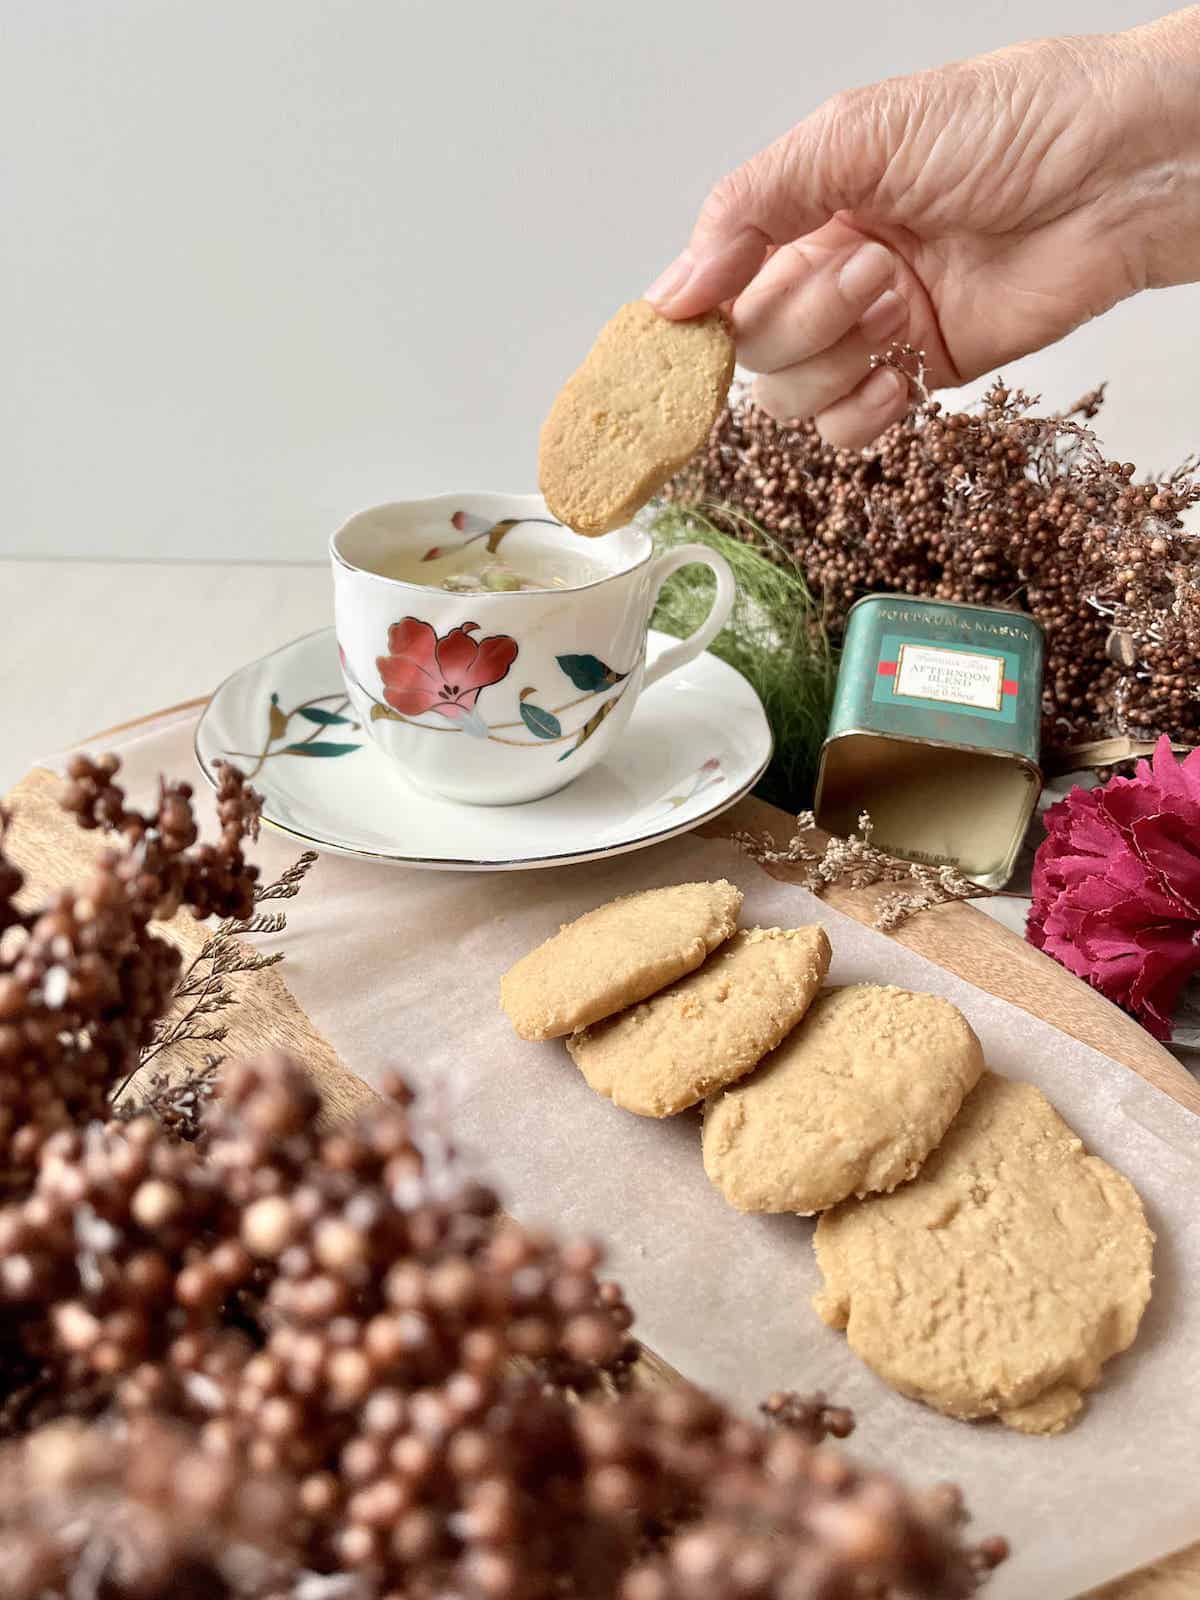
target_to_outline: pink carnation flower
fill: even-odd
[[[1171,1015],[1187,980],[1200,969],[1200,749],[1178,763],[1166,737],[1161,738],[1150,762],[1140,761],[1132,778],[1116,778],[1090,791],[1077,788],[1046,812],[1047,837],[1038,850],[1033,873],[1033,902],[1027,929],[1029,940],[1135,1016],[1156,1038],[1171,1038]]]

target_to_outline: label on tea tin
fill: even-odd
[[[905,644],[900,648],[895,679],[895,693],[994,710],[1000,709],[1003,702],[1004,661],[996,656],[970,653],[933,646]]]
[[[873,701],[932,702],[946,709],[1006,722],[1015,721],[1019,683],[1019,661],[1014,652],[959,648],[896,635],[884,635],[880,644]]]

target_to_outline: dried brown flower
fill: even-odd
[[[731,1572],[770,1561],[766,1598],[809,1592],[778,1587],[798,1562],[834,1594],[864,1578],[918,1585],[934,1569],[943,1594],[972,1593],[976,1570],[954,1531],[888,1480],[833,1466],[814,1446],[826,1433],[845,1434],[851,1419],[819,1397],[774,1396],[766,1405],[789,1447],[691,1389],[576,1404],[545,1375],[566,1369],[575,1385],[627,1354],[629,1315],[618,1290],[595,1277],[601,1252],[591,1243],[559,1245],[504,1218],[493,1195],[463,1175],[438,1138],[424,1139],[399,1081],[352,1125],[326,1133],[317,1126],[318,1101],[300,1068],[278,1056],[230,1066],[197,1143],[181,1143],[149,1116],[47,1141],[30,1196],[0,1210],[0,1289],[10,1341],[5,1368],[23,1375],[4,1416],[14,1430],[67,1405],[89,1412],[114,1403],[126,1419],[186,1423],[222,1478],[290,1483],[300,1510],[287,1539],[295,1573],[357,1576],[364,1595],[461,1593],[491,1600],[630,1593],[661,1579],[664,1594],[687,1596],[695,1550],[712,1548]],[[878,1547],[846,1542],[865,1517]],[[725,1579],[707,1592],[732,1597],[744,1591]],[[512,1357],[543,1371],[540,1377],[513,1372]]]
[[[242,843],[257,834],[259,799],[232,767],[222,767],[217,800],[222,836],[217,844],[199,843],[188,784],[161,784],[157,808],[149,815],[129,808],[116,778],[120,763],[115,756],[79,757],[72,758],[63,804],[87,828],[101,828],[121,839],[124,849],[105,851],[90,878],[77,889],[59,891],[32,911],[16,904],[23,876],[3,855],[3,835],[11,820],[0,816],[0,1193],[19,1193],[28,1182],[39,1149],[50,1134],[104,1115],[110,1090],[136,1068],[142,1050],[152,1042],[179,973],[180,957],[175,948],[152,931],[151,923],[187,905],[195,915],[250,916],[258,869],[244,859]]]
[[[150,1074],[140,1100],[125,1096],[112,1107],[115,1120],[124,1121],[143,1115],[149,1115],[176,1138],[190,1143],[200,1137],[209,1105],[216,1092],[222,1057],[208,1054],[200,1067],[186,1067],[176,1077],[159,1068]]]
[[[290,1521],[296,1516],[295,1486],[282,1477],[245,1476],[230,1463],[201,1450],[193,1434],[156,1420],[139,1419],[88,1426],[54,1423],[0,1453],[0,1594],[7,1600],[46,1600],[47,1596],[70,1595],[75,1600],[223,1600],[294,1588],[295,1562],[283,1553]]]
[[[229,1033],[226,1023],[213,1019],[237,1002],[231,979],[278,964],[283,959],[282,952],[259,953],[245,947],[246,937],[282,932],[288,924],[285,912],[259,910],[265,902],[295,898],[318,855],[306,850],[270,884],[254,886],[252,915],[223,920],[180,976],[172,992],[169,1013],[156,1024],[151,1042],[142,1049],[137,1066],[114,1092],[113,1099],[119,1099],[134,1077],[154,1059],[184,1043],[222,1044]],[[167,1108],[166,1079],[159,1075],[158,1105]],[[183,1103],[175,1096],[176,1112]]]
[[[760,1411],[770,1422],[799,1434],[814,1445],[828,1436],[843,1440],[853,1431],[855,1420],[851,1410],[830,1405],[824,1393],[802,1396],[793,1391],[775,1391],[760,1405]]]
[[[873,925],[881,930],[892,931],[917,912],[953,901],[988,897],[993,892],[962,876],[950,864],[934,865],[908,861],[889,856],[871,843],[872,822],[865,811],[858,819],[858,830],[845,837],[831,836],[818,848],[811,839],[816,826],[812,812],[798,813],[795,831],[789,842],[780,846],[770,833],[733,832],[730,839],[752,859],[762,864],[786,864],[803,869],[794,880],[819,897],[832,884],[844,882],[857,889],[882,884],[901,884],[905,887],[876,901]]]
[[[1166,731],[1176,742],[1195,743],[1200,735],[1197,665],[1200,661],[1200,537],[1184,529],[1182,514],[1200,498],[1193,461],[1156,482],[1135,482],[1134,466],[1106,459],[1090,426],[1103,398],[1099,389],[1060,415],[1034,415],[1036,400],[997,381],[974,412],[949,411],[923,392],[919,353],[903,348],[884,358],[912,379],[917,404],[866,453],[835,449],[823,442],[810,422],[778,424],[739,392],[715,425],[706,450],[667,490],[668,499],[701,506],[730,532],[748,538],[746,516],[779,543],[824,603],[827,625],[837,634],[852,601],[868,591],[893,591],[955,601],[1022,606],[1047,630],[1043,741],[1051,749],[1113,734],[1150,738]]]
[[[1002,1548],[965,1546],[956,1495],[912,1496],[886,1475],[863,1473],[821,1440],[847,1434],[853,1419],[821,1397],[771,1396],[762,1428],[690,1388],[612,1397],[634,1360],[630,1313],[619,1287],[598,1277],[603,1252],[591,1241],[560,1242],[505,1218],[495,1195],[463,1172],[442,1130],[424,1125],[399,1078],[355,1122],[327,1131],[305,1070],[279,1055],[225,1065],[171,1083],[156,1071],[148,1108],[133,1116],[71,1086],[73,1037],[26,1031],[44,1003],[50,968],[19,969],[5,1021],[17,1038],[0,1078],[0,1105],[21,1104],[46,1070],[55,1092],[29,1102],[38,1127],[0,1214],[0,1432],[17,1436],[0,1454],[0,1600],[547,1600],[814,1600],[882,1593],[969,1596]],[[174,972],[146,927],[153,910],[185,903],[246,917],[254,881],[239,852],[254,809],[235,782],[223,790],[223,845],[200,862],[184,791],[165,787],[155,824],[126,811],[109,764],[76,769],[76,810],[125,831],[133,852],[106,858],[109,888],[66,896],[28,920],[13,907],[14,879],[0,855],[0,901],[22,950],[32,943],[74,983],[80,953],[95,953],[112,983],[87,1035],[105,1065],[103,1087],[156,1036]],[[71,927],[41,925],[69,907]]]

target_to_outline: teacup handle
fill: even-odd
[[[728,562],[719,554],[702,544],[693,542],[659,556],[651,569],[652,607],[662,586],[670,576],[685,566],[695,563],[707,565],[716,577],[716,592],[711,609],[702,625],[684,639],[664,650],[645,674],[643,690],[694,659],[703,652],[728,621],[736,595],[736,581]]]

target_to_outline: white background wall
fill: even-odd
[[[0,553],[301,560],[321,558],[325,533],[346,513],[372,500],[457,486],[532,487],[538,426],[554,391],[615,305],[636,294],[681,245],[710,182],[839,88],[1051,31],[1095,31],[1144,21],[1159,9],[1138,0],[821,0],[48,0],[0,0]],[[1146,467],[1168,465],[1200,439],[1200,366],[1193,359],[1200,290],[1144,296],[1023,369],[1056,405],[1108,376],[1114,393],[1103,427],[1113,451]]]

